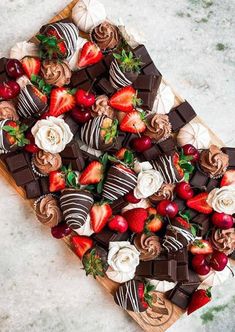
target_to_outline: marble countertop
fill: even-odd
[[[91,278],[87,278],[82,270],[79,260],[59,241],[54,240],[46,229],[37,222],[30,208],[1,178],[0,183],[0,224],[1,230],[0,253],[0,332],[92,332],[98,330],[104,332],[137,332],[141,329],[116,305],[102,287]],[[191,103],[197,112],[224,141],[228,145],[235,146],[234,110],[235,100],[235,63],[234,20],[235,2],[230,0],[183,0],[174,2],[170,0],[127,0],[103,0],[110,18],[114,20],[121,18],[130,26],[139,26],[146,40],[146,44],[157,66],[167,80],[179,93]],[[17,41],[26,40],[44,23],[70,2],[66,0],[5,0],[0,3],[1,54],[6,55],[8,51]],[[213,291],[214,301],[188,318],[182,317],[169,331],[208,331],[234,331],[235,317],[232,313],[235,302],[235,281],[231,280]]]

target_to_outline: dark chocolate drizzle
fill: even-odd
[[[173,157],[170,155],[171,156],[165,155],[160,155],[162,156],[158,156],[155,160],[150,161],[151,164],[154,169],[160,172],[163,177],[163,178],[166,183],[173,184],[182,181],[183,178],[180,175],[174,165],[173,161]]]

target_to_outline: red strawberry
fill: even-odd
[[[86,42],[83,47],[78,61],[78,65],[80,68],[83,67],[94,64],[100,61],[103,57],[103,55],[99,47],[95,44],[91,42]]]
[[[71,110],[75,105],[76,103],[75,98],[72,94],[72,93],[69,89],[62,87],[61,88],[57,88],[52,90],[50,100],[50,106],[49,110],[48,115],[56,117]]]
[[[66,44],[62,38],[61,40],[61,38],[57,32],[52,26],[51,28],[46,30],[45,34],[40,34],[36,36],[37,38],[40,42],[39,49],[40,47],[40,58],[45,59],[50,58],[48,59],[57,58],[66,58],[68,53],[67,51]]]
[[[106,224],[108,220],[112,215],[112,210],[109,204],[108,203],[104,203],[100,204],[96,203],[98,204],[94,204],[90,211],[91,223],[92,229],[93,229],[95,233],[99,233],[104,227]]]
[[[145,131],[146,130],[146,126],[144,120],[144,113],[142,113],[137,111],[133,111],[129,113],[123,118],[123,119],[120,125],[120,129],[125,132],[134,133],[141,133]]]
[[[46,32],[48,36],[54,36],[56,38],[57,42],[57,47],[59,50],[60,55],[63,55],[61,56],[66,57],[67,55],[67,50],[65,42],[62,40],[56,30],[52,26],[51,28],[46,31],[48,32]]]
[[[137,198],[134,196],[134,194],[133,190],[129,192],[130,193],[125,194],[123,198],[124,198],[125,201],[129,203],[136,204],[142,200]]]
[[[10,145],[11,146],[16,145],[20,147],[24,147],[25,145],[29,143],[29,140],[25,138],[25,134],[24,133],[28,128],[29,127],[23,124],[21,126],[19,123],[14,121],[8,120],[3,127],[3,130],[5,137]]]
[[[33,74],[34,75],[38,75],[40,71],[41,67],[41,62],[40,58],[36,57],[25,56],[21,61],[24,71],[30,80]]]
[[[207,304],[207,303],[211,301],[211,288],[206,289],[208,290],[200,289],[195,291],[192,296],[188,306],[187,313],[189,315],[193,312]]]
[[[135,208],[124,212],[123,215],[123,217],[127,220],[129,228],[132,232],[140,233],[141,232],[144,230],[145,222],[148,216],[146,209],[142,208]]]
[[[188,207],[197,211],[204,214],[208,214],[212,213],[213,210],[209,204],[207,203],[208,193],[204,192],[197,195],[188,200],[187,201],[187,205]]]
[[[226,172],[222,178],[220,185],[220,187],[231,185],[234,185],[235,183],[235,170],[230,170],[226,171]]]
[[[189,224],[189,220],[182,218],[184,217],[178,216],[174,219],[180,224],[180,225],[186,229],[190,229],[191,227],[190,222]]]
[[[80,176],[79,180],[80,184],[85,185],[94,184],[98,183],[102,180],[103,176],[103,166],[101,162],[94,160],[96,161],[92,161],[83,171]]]
[[[56,192],[62,190],[66,187],[66,181],[64,172],[60,171],[51,171],[49,175],[49,191],[52,192]]]
[[[125,112],[130,112],[134,111],[135,107],[141,104],[141,100],[137,98],[137,92],[132,86],[128,86],[119,90],[110,98],[109,103],[110,106],[120,111]]]
[[[178,153],[174,153],[172,160],[174,165],[177,170],[179,174],[183,179],[184,176],[184,170],[181,168],[180,163],[180,157]]]
[[[148,231],[152,232],[156,232],[160,230],[162,228],[163,224],[163,217],[158,214],[156,209],[151,207],[150,207],[146,209],[148,214],[148,218],[145,227],[147,230]]]
[[[115,157],[119,159],[119,160],[123,160],[124,158],[125,152],[129,150],[128,149],[123,147],[115,153]]]
[[[26,145],[25,145],[24,149],[28,152],[32,153],[36,153],[40,150],[35,143],[34,137],[31,132],[28,132],[26,135],[26,137],[29,141],[30,142]]]
[[[142,307],[146,309],[150,306],[152,306],[152,297],[151,293],[155,288],[155,286],[151,285],[148,281],[147,283],[139,282],[138,285],[138,296],[140,300]]]
[[[47,103],[47,96],[43,93],[36,87],[35,86],[31,86],[31,88],[33,91],[33,92],[43,103]]]
[[[75,252],[80,259],[82,258],[87,251],[91,248],[92,248],[93,244],[93,240],[90,238],[86,236],[80,236],[76,235],[78,236],[73,236],[71,239],[72,244]]]
[[[191,246],[190,249],[191,253],[195,255],[197,254],[201,254],[205,255],[210,254],[213,252],[213,249],[209,241],[201,239],[199,240],[195,240]]]

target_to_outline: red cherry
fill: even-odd
[[[197,254],[196,256],[195,254],[192,260],[192,266],[195,272],[201,275],[205,275],[209,273],[211,269],[206,260],[206,256],[202,254]]]
[[[91,112],[89,109],[86,109],[77,107],[73,109],[70,114],[71,114],[72,118],[78,123],[82,123],[81,124],[88,122],[91,118],[92,117]]]
[[[7,100],[15,98],[20,92],[20,87],[18,83],[14,81],[8,81],[6,82],[0,83],[0,98]]]
[[[129,203],[135,204],[141,201],[141,199],[136,198],[134,195],[133,191],[130,192],[126,194],[125,193],[124,200]]]
[[[182,147],[184,154],[184,155],[188,156],[192,156],[192,160],[190,161],[194,162],[197,162],[199,160],[200,154],[198,150],[192,145],[191,144],[187,144]]]
[[[8,75],[9,76],[16,79],[24,75],[24,71],[22,65],[20,61],[16,59],[9,59],[6,64],[5,67],[6,71]]]
[[[228,262],[228,258],[225,253],[217,251],[214,251],[210,259],[209,263],[212,268],[217,271],[222,271],[226,266]]]
[[[150,137],[146,136],[143,135],[143,136],[132,139],[130,143],[132,148],[137,152],[143,152],[151,148],[152,144]]]
[[[78,89],[76,93],[75,94],[76,101],[78,105],[85,107],[91,107],[95,102],[95,95],[89,92],[82,89]]]
[[[215,226],[222,229],[228,229],[233,227],[234,221],[232,216],[227,214],[223,213],[214,212],[211,218],[211,220],[214,226]]]
[[[126,220],[123,216],[117,215],[116,215],[108,222],[108,226],[111,230],[122,233],[126,232],[128,228],[128,224]]]
[[[157,211],[160,215],[164,216],[168,216],[170,218],[174,218],[177,214],[179,210],[178,205],[174,202],[165,199],[160,202],[157,207]]]
[[[194,196],[194,192],[189,183],[184,181],[183,182],[177,183],[175,189],[177,194],[179,198],[186,200],[192,198]]]
[[[54,238],[59,239],[63,238],[64,237],[69,235],[72,231],[72,229],[64,222],[62,222],[57,225],[51,228],[51,233]]]
[[[34,137],[31,132],[27,132],[26,137],[29,140],[29,144],[25,145],[24,149],[28,152],[32,153],[36,153],[40,150],[36,144],[35,143]]]

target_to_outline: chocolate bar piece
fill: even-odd
[[[133,86],[138,92],[138,98],[141,98],[143,103],[140,107],[146,110],[151,110],[153,106],[161,80],[161,76],[151,75],[139,75],[137,79],[133,84]]]
[[[220,180],[221,179],[213,179],[198,169],[196,169],[190,180],[190,183],[192,187],[195,187],[199,189],[203,189],[203,186],[209,192],[213,189],[219,186]]]
[[[113,231],[108,229],[109,228],[105,228],[99,233],[92,235],[93,239],[100,245],[105,248],[108,248],[110,242],[122,241],[126,241],[128,240],[130,236],[129,232],[120,233],[114,232]]]
[[[189,221],[193,224],[194,224],[198,225],[197,230],[197,236],[199,236],[201,237],[207,234],[208,230],[209,232],[210,223],[208,215],[197,213],[198,214]]]
[[[98,63],[88,67],[86,70],[89,76],[92,80],[96,79],[100,76],[105,74],[107,70],[105,64],[101,61],[102,62],[98,62]]]
[[[64,116],[64,120],[67,125],[68,125],[70,129],[74,136],[78,131],[79,127],[79,126],[67,112]]]
[[[180,289],[176,287],[169,293],[168,298],[171,302],[183,309],[186,309],[188,306],[190,299],[190,295],[187,294],[180,290]]]
[[[146,67],[147,66],[152,63],[153,63],[153,62],[145,46],[144,45],[140,45],[134,49],[133,52],[135,56],[136,57],[140,59],[142,63],[142,68]]]
[[[146,261],[141,261],[139,265],[137,266],[136,271],[136,276],[141,277],[145,277],[160,280],[164,280],[171,281],[175,282],[177,279],[177,263],[175,260],[171,259],[156,259],[158,260]]]
[[[223,147],[222,150],[225,153],[229,156],[229,166],[230,168],[234,168],[235,166],[235,148],[229,147]]]
[[[123,208],[128,205],[128,202],[125,201],[123,197],[122,197],[118,198],[119,199],[113,201],[111,205],[112,209],[114,215],[120,213]]]
[[[173,132],[177,132],[180,129],[185,125],[191,121],[192,119],[196,117],[196,113],[193,109],[191,105],[186,101],[181,104],[170,111],[168,115],[169,116],[169,120],[172,126],[172,130]]]
[[[97,83],[95,86],[97,90],[100,94],[104,94],[108,96],[110,96],[115,93],[116,90],[113,87],[108,79],[104,77],[102,77]]]
[[[89,77],[85,69],[80,69],[82,70],[76,71],[73,72],[71,77],[70,84],[73,87],[75,87],[88,80],[89,80]]]
[[[164,141],[157,144],[155,144],[149,149],[145,151],[140,155],[140,159],[143,160],[148,160],[146,161],[154,160],[162,154],[171,155],[172,153],[176,148],[176,144],[174,139],[172,138],[174,137],[170,137]]]
[[[71,164],[72,169],[75,170],[82,171],[85,166],[85,161],[81,150],[80,149],[78,144],[77,141],[73,140],[74,141],[71,141],[61,153],[61,154],[63,165],[68,166]]]
[[[188,281],[189,279],[189,274],[188,263],[179,263],[181,264],[177,264],[177,280],[178,282],[183,281]]]
[[[24,188],[26,192],[26,197],[29,199],[34,199],[39,197],[50,193],[49,189],[49,185],[48,178],[42,177],[44,178],[40,178],[37,180],[27,183]]]

